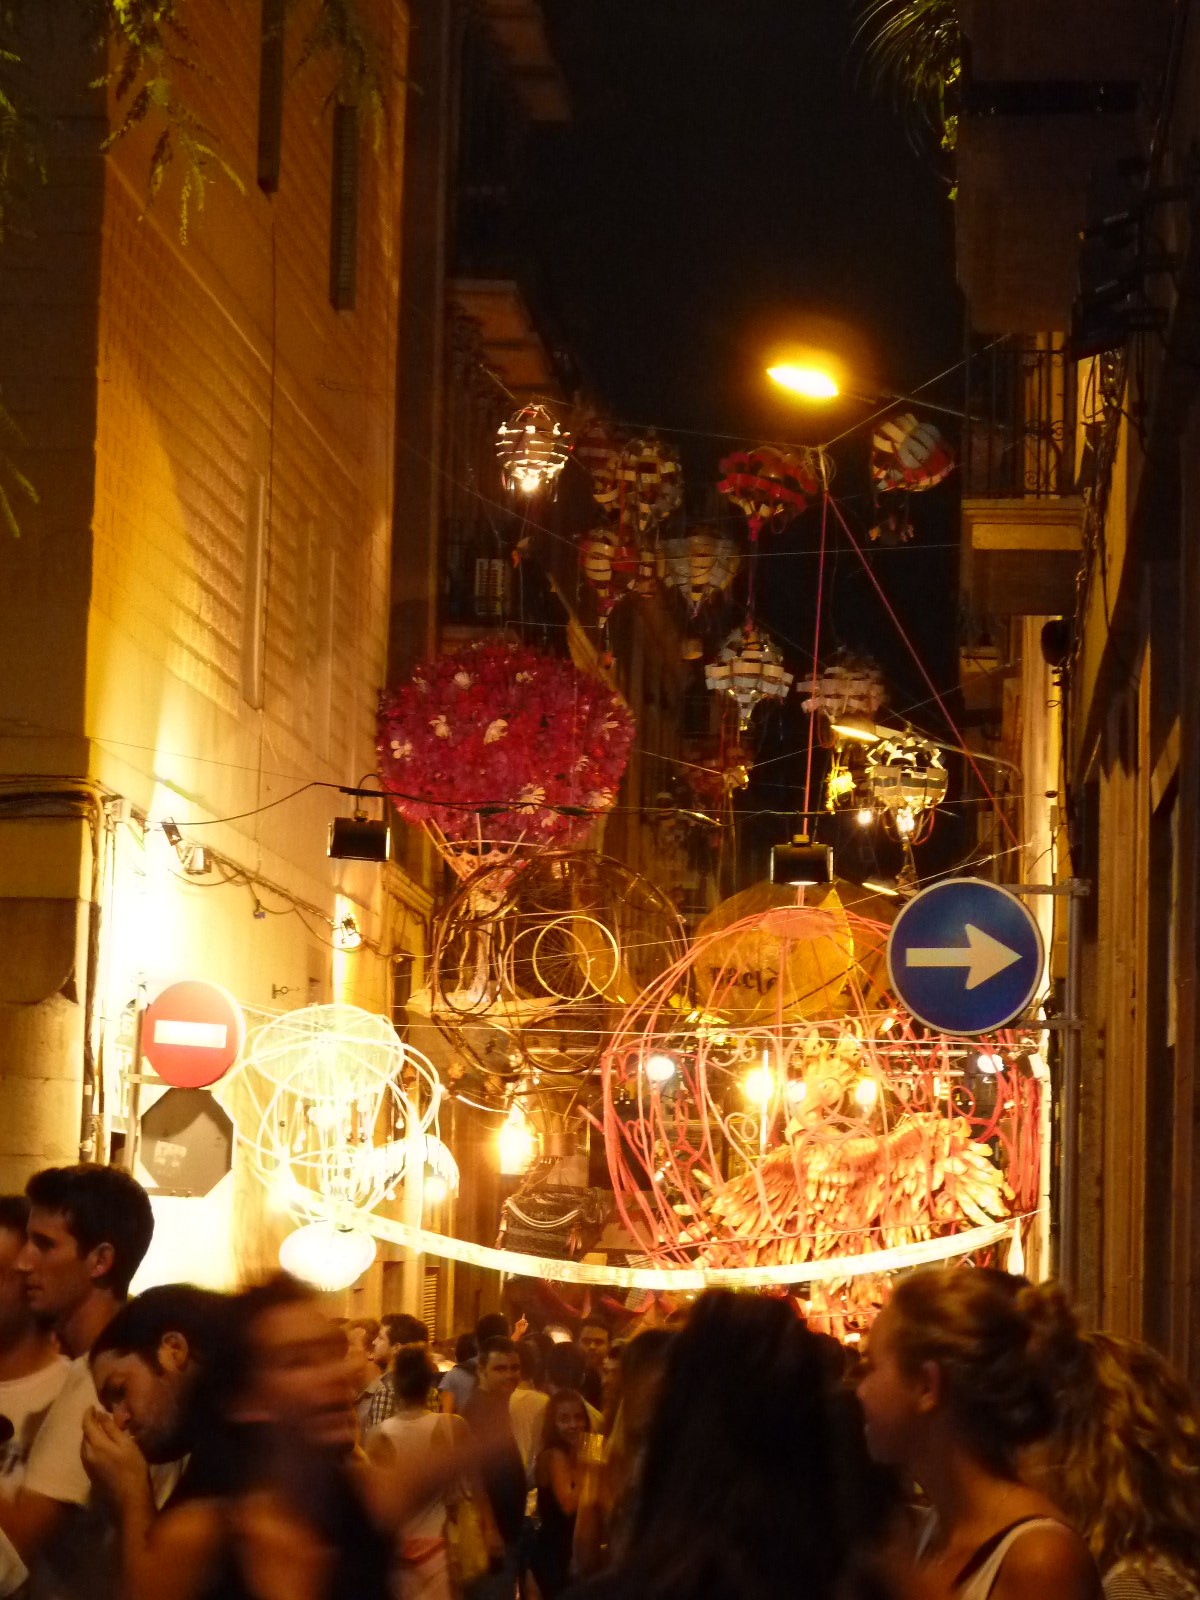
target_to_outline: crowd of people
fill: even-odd
[[[1114,1600],[1200,1600],[1200,1414],[1183,1380],[1148,1346],[1081,1328],[1062,1291],[980,1265],[922,1270],[899,1279],[860,1351],[813,1332],[786,1298],[706,1292],[684,1313],[616,1339],[602,1318],[547,1332],[490,1313],[438,1360],[426,1325],[408,1314],[350,1321],[328,1317],[316,1292],[283,1275],[226,1296],[181,1283],[127,1292],[154,1231],[147,1194],[121,1169],[83,1165],[39,1172],[22,1196],[0,1197],[0,1595],[39,1600],[554,1600],[571,1591],[583,1600]]]

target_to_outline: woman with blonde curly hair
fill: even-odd
[[[1184,1381],[1157,1352],[1145,1344],[1106,1333],[1082,1335],[1080,1356],[1059,1393],[1059,1418],[1055,1430],[1030,1458],[1029,1470],[1080,1530],[1100,1568],[1106,1600],[1200,1600],[1200,1414]]]

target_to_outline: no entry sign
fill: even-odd
[[[245,1038],[244,1014],[235,999],[219,986],[200,981],[186,981],[173,984],[163,990],[146,1010],[142,1024],[142,1055],[161,1080],[180,1088],[203,1088],[215,1082],[234,1064]]]

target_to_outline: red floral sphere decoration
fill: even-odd
[[[430,826],[452,843],[471,845],[567,843],[582,838],[595,818],[613,806],[634,733],[634,717],[618,694],[565,659],[508,643],[485,642],[418,666],[409,682],[382,695],[377,725],[381,781],[399,813],[409,822]]]

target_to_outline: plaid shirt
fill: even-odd
[[[383,1374],[365,1393],[362,1399],[362,1431],[364,1435],[390,1418],[396,1411],[395,1396],[391,1372]],[[430,1387],[426,1401],[426,1409],[440,1414],[441,1404],[437,1385]]]

